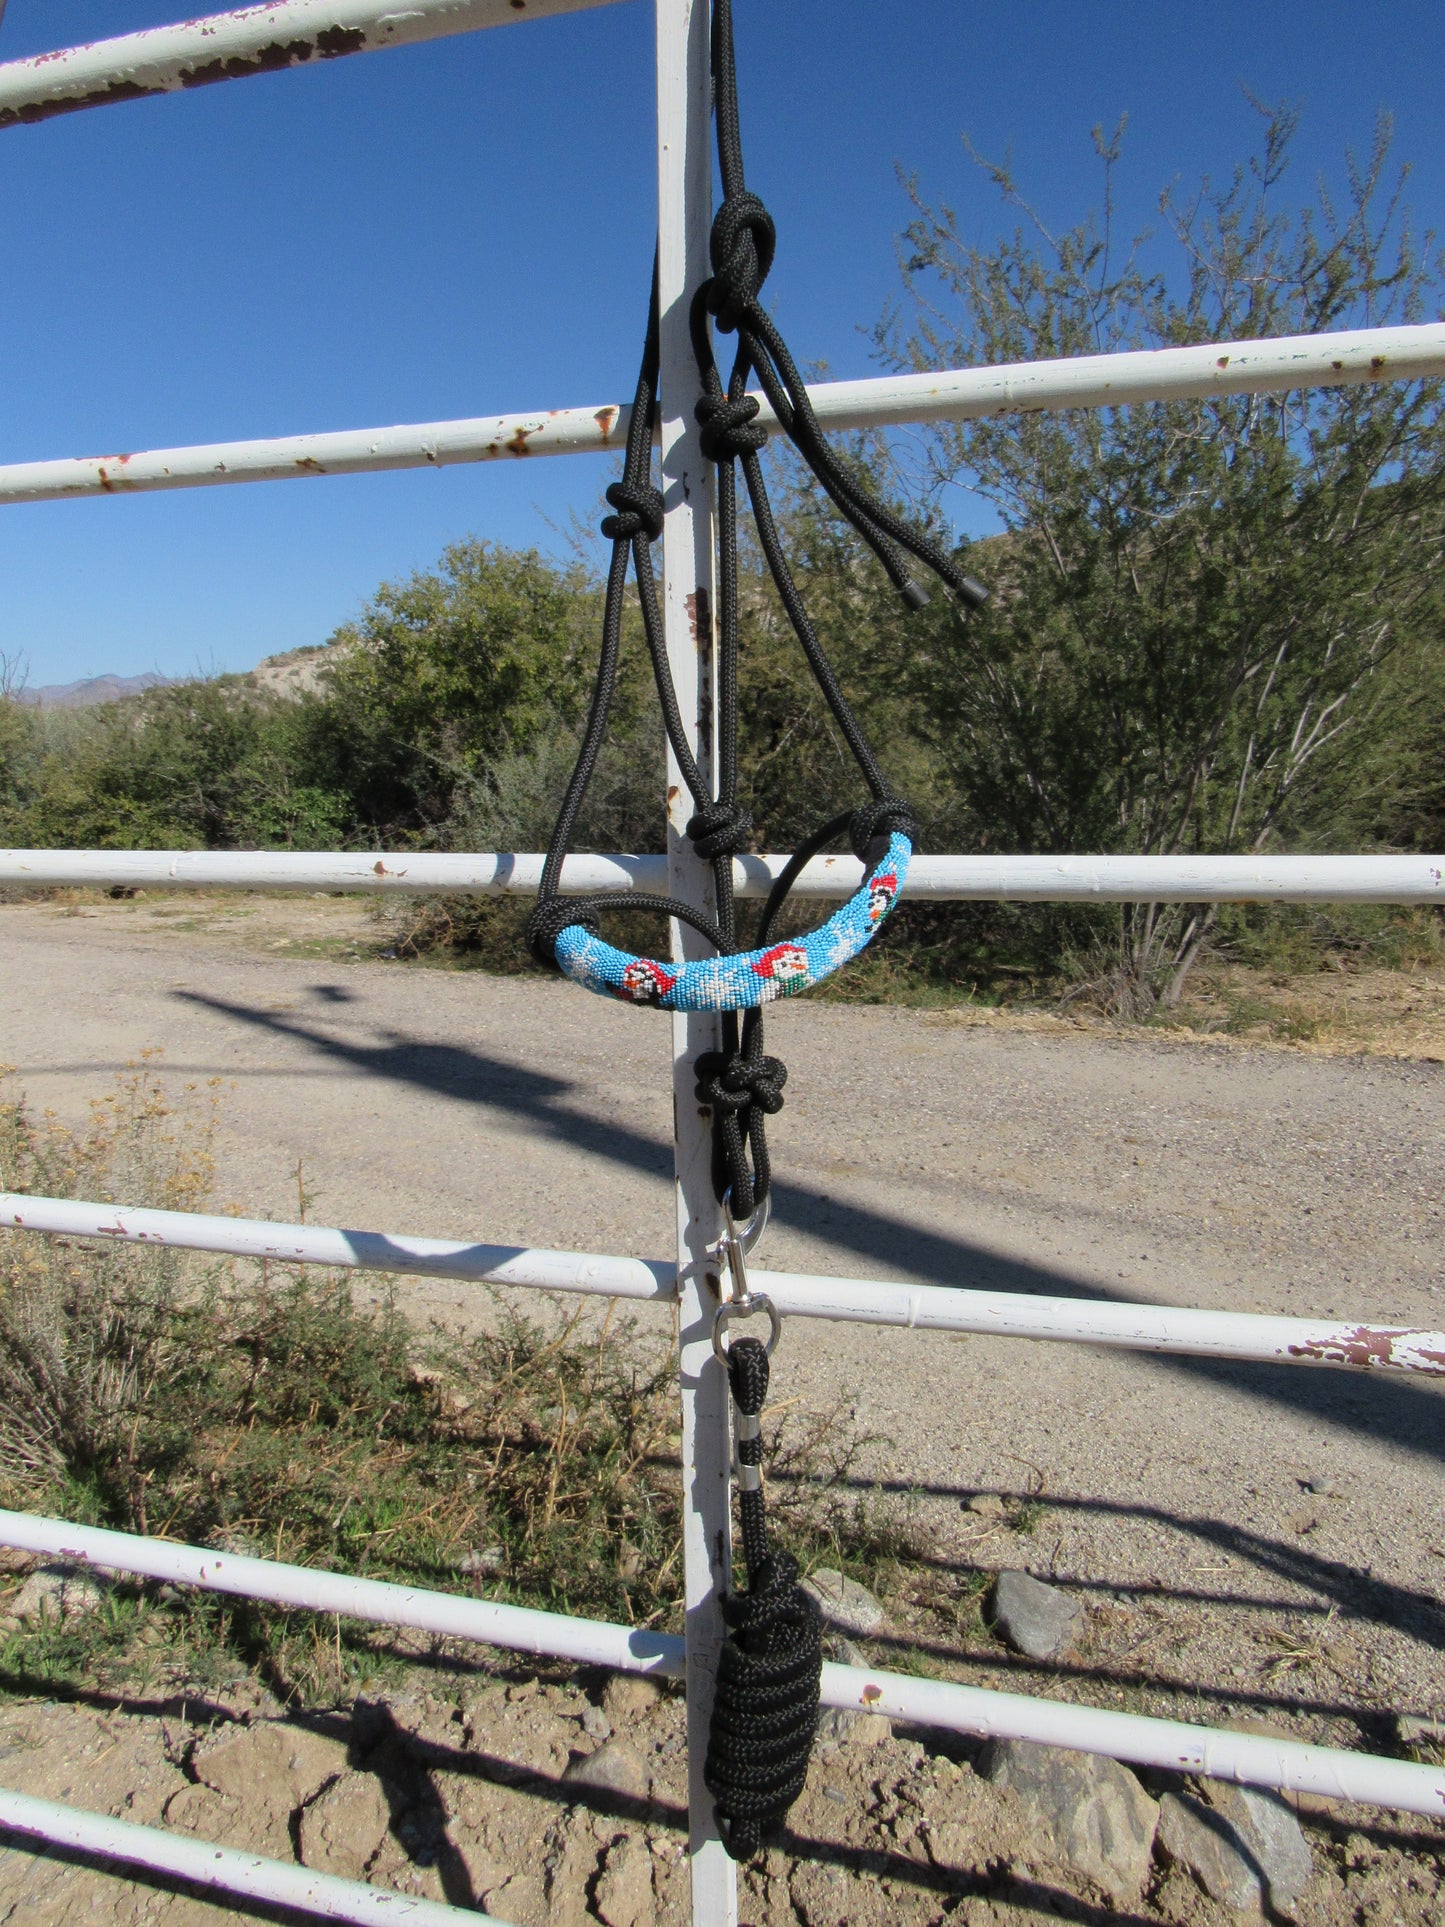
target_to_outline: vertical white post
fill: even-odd
[[[692,407],[699,390],[689,333],[690,297],[708,272],[707,241],[711,218],[711,93],[708,0],[656,0],[658,118],[661,456],[666,519],[662,546],[667,653],[685,727],[705,780],[712,779],[714,724],[713,477],[702,457]],[[697,1104],[693,1066],[700,1052],[720,1045],[719,1020],[707,1014],[678,1014],[673,1020],[676,1220],[679,1276],[691,1882],[693,1927],[736,1927],[736,1871],[720,1842],[702,1775],[722,1625],[718,1602],[730,1581],[730,1446],[725,1375],[710,1349],[717,1272],[710,1251],[722,1228],[711,1180],[710,1114]],[[709,867],[697,858],[683,833],[694,804],[669,752],[667,805],[670,891],[715,915]],[[708,947],[688,926],[673,924],[674,956],[706,955]]]

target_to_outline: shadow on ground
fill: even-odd
[[[463,1046],[419,1041],[382,1029],[373,1044],[334,1036],[296,1017],[179,989],[177,999],[308,1045],[318,1053],[362,1073],[524,1120],[544,1136],[577,1151],[665,1180],[671,1177],[671,1146],[665,1139],[638,1130],[613,1116],[591,1114],[576,1107],[574,1082]],[[1141,1302],[1062,1269],[1020,1261],[897,1216],[778,1180],[774,1188],[774,1216],[798,1231],[815,1234],[882,1268],[883,1275],[958,1287],[1119,1302]],[[1156,1369],[1244,1392],[1252,1398],[1316,1418],[1437,1462],[1445,1462],[1445,1397],[1435,1384],[1400,1376],[1160,1354],[1149,1361]]]

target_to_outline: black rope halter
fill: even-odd
[[[979,605],[987,594],[933,540],[897,516],[862,488],[827,445],[794,360],[758,297],[776,252],[775,225],[760,199],[746,188],[740,136],[730,0],[713,0],[712,56],[722,197],[709,238],[713,275],[697,289],[689,317],[702,394],[696,406],[704,455],[717,464],[718,623],[716,795],[705,782],[687,739],[669,666],[650,545],[663,531],[663,499],[651,476],[659,359],[657,273],[654,269],[647,333],[631,416],[622,478],[605,492],[613,510],[600,527],[613,544],[596,681],[579,752],[549,843],[538,898],[528,922],[528,944],[540,962],[554,964],[557,938],[575,926],[597,933],[601,912],[626,907],[674,916],[700,931],[723,957],[740,948],[731,858],[747,848],[754,823],[738,800],[739,654],[737,474],[739,462],[768,570],[807,662],[867,787],[867,801],[829,821],[805,842],[774,885],[754,941],[766,946],[803,864],[842,834],[867,867],[879,861],[894,830],[917,842],[916,813],[887,783],[817,635],[786,559],[764,478],[760,454],[769,436],[746,384],[755,372],[779,426],[838,509],[868,543],[909,608],[921,608],[928,598],[910,570],[910,558],[927,566],[963,611]],[[667,736],[694,808],[686,830],[697,854],[712,865],[717,922],[673,898],[645,893],[560,897],[562,865],[605,738],[620,658],[623,602],[629,559],[635,571],[640,612]],[[765,1053],[761,1010],[722,1014],[722,1048],[697,1060],[698,1100],[713,1110],[715,1191],[746,1218],[767,1196],[771,1178],[764,1119],[781,1108],[786,1069]],[[725,391],[709,339],[709,318],[720,332],[737,334],[737,351]]]
[[[799,644],[867,790],[862,804],[832,816],[798,848],[772,887],[755,937],[758,947],[770,944],[782,909],[806,862],[843,835],[872,875],[897,835],[917,842],[916,813],[886,781],[817,635],[786,558],[765,483],[761,455],[770,434],[747,382],[755,374],[777,424],[840,513],[868,543],[908,608],[928,600],[911,567],[923,563],[962,612],[981,604],[986,593],[934,542],[868,493],[828,447],[794,359],[759,299],[777,247],[774,224],[763,202],[746,188],[739,126],[731,0],[712,0],[712,61],[722,197],[710,235],[712,276],[697,289],[688,317],[702,394],[695,407],[703,455],[717,467],[717,792],[708,786],[688,742],[668,662],[650,546],[663,533],[663,499],[650,474],[660,360],[657,269],[621,479],[606,490],[612,512],[600,527],[613,544],[596,681],[580,749],[552,835],[527,939],[538,960],[555,964],[563,933],[598,932],[601,912],[622,907],[657,911],[689,923],[726,959],[740,951],[731,859],[748,847],[753,821],[738,801],[739,635],[737,467],[739,463],[767,569]],[[727,1350],[726,1361],[737,1420],[741,1526],[748,1586],[722,1601],[729,1634],[722,1650],[705,1772],[726,1847],[738,1859],[755,1854],[802,1789],[817,1718],[822,1626],[791,1556],[768,1545],[763,1508],[760,1413],[768,1381],[767,1353],[757,1340],[739,1338]],[[712,865],[717,921],[670,897],[618,893],[564,899],[559,895],[564,858],[605,737],[617,676],[629,559],[635,572],[642,623],[669,743],[694,805],[686,831],[698,856]],[[712,1111],[715,1192],[740,1217],[753,1217],[772,1182],[764,1119],[781,1109],[787,1073],[780,1061],[765,1054],[761,1008],[722,1009],[722,1049],[701,1054],[696,1063],[698,1101]],[[725,389],[710,339],[710,324],[738,340]],[[733,1260],[733,1292],[746,1291],[740,1255]],[[638,1001],[656,1001],[644,979]],[[661,965],[633,960],[659,978]]]

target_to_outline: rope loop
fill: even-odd
[[[533,957],[546,968],[559,968],[555,952],[556,942],[565,929],[578,925],[595,936],[600,935],[600,924],[586,900],[568,899],[556,895],[538,899],[529,914],[526,926],[526,942]]]
[[[687,824],[686,832],[698,856],[706,861],[731,856],[745,848],[753,826],[753,819],[748,811],[735,803],[713,801],[696,811]]]
[[[760,412],[760,403],[754,395],[746,394],[734,400],[706,395],[695,404],[695,417],[701,426],[700,445],[705,459],[717,463],[750,453],[760,452],[769,439],[768,430],[755,421]]]
[[[911,846],[916,850],[919,836],[918,817],[912,806],[901,796],[886,794],[859,807],[849,820],[849,839],[854,852],[866,866],[870,860],[870,848],[881,838],[899,834],[907,837]]]
[[[665,508],[663,494],[649,483],[631,483],[625,479],[609,485],[604,497],[619,513],[604,518],[600,526],[601,534],[609,540],[629,540],[645,531],[651,543],[661,539],[665,524]]]
[[[756,1106],[768,1115],[775,1115],[784,1107],[783,1088],[787,1079],[787,1070],[781,1060],[767,1056],[726,1055],[721,1052],[704,1052],[696,1060],[696,1094],[698,1101],[720,1112],[743,1113]]]
[[[710,256],[714,273],[707,302],[720,333],[734,332],[754,305],[772,265],[776,249],[776,227],[761,198],[745,190],[725,197],[715,216],[710,235]]]

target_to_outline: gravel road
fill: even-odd
[[[1088,1660],[1041,1669],[992,1661],[978,1673],[1196,1717],[1283,1717],[1295,1732],[1352,1744],[1382,1737],[1386,1709],[1440,1712],[1445,1530],[1440,1504],[1442,1388],[1344,1372],[1148,1358],[1074,1347],[794,1324],[779,1353],[776,1392],[820,1408],[845,1397],[876,1441],[869,1470],[930,1523],[941,1563],[1026,1566],[1095,1602],[1101,1631]],[[997,1027],[976,1017],[797,1002],[770,1017],[770,1046],[789,1063],[788,1105],[772,1130],[780,1184],[761,1261],[772,1268],[1410,1323],[1445,1323],[1439,1252],[1445,1181],[1445,1068],[1439,1064]],[[287,955],[236,925],[189,933],[110,905],[78,916],[50,903],[0,907],[2,1044],[32,1102],[75,1119],[144,1048],[162,1044],[167,1077],[226,1081],[216,1195],[249,1214],[294,1217],[298,1159],[320,1223],[667,1256],[671,1207],[666,1019],[603,1002],[562,984]],[[1041,1493],[1044,1509],[1027,1535],[966,1508],[977,1492]],[[449,1316],[466,1307],[463,1287],[406,1283],[408,1303]],[[1289,1661],[1281,1627],[1316,1650]]]

